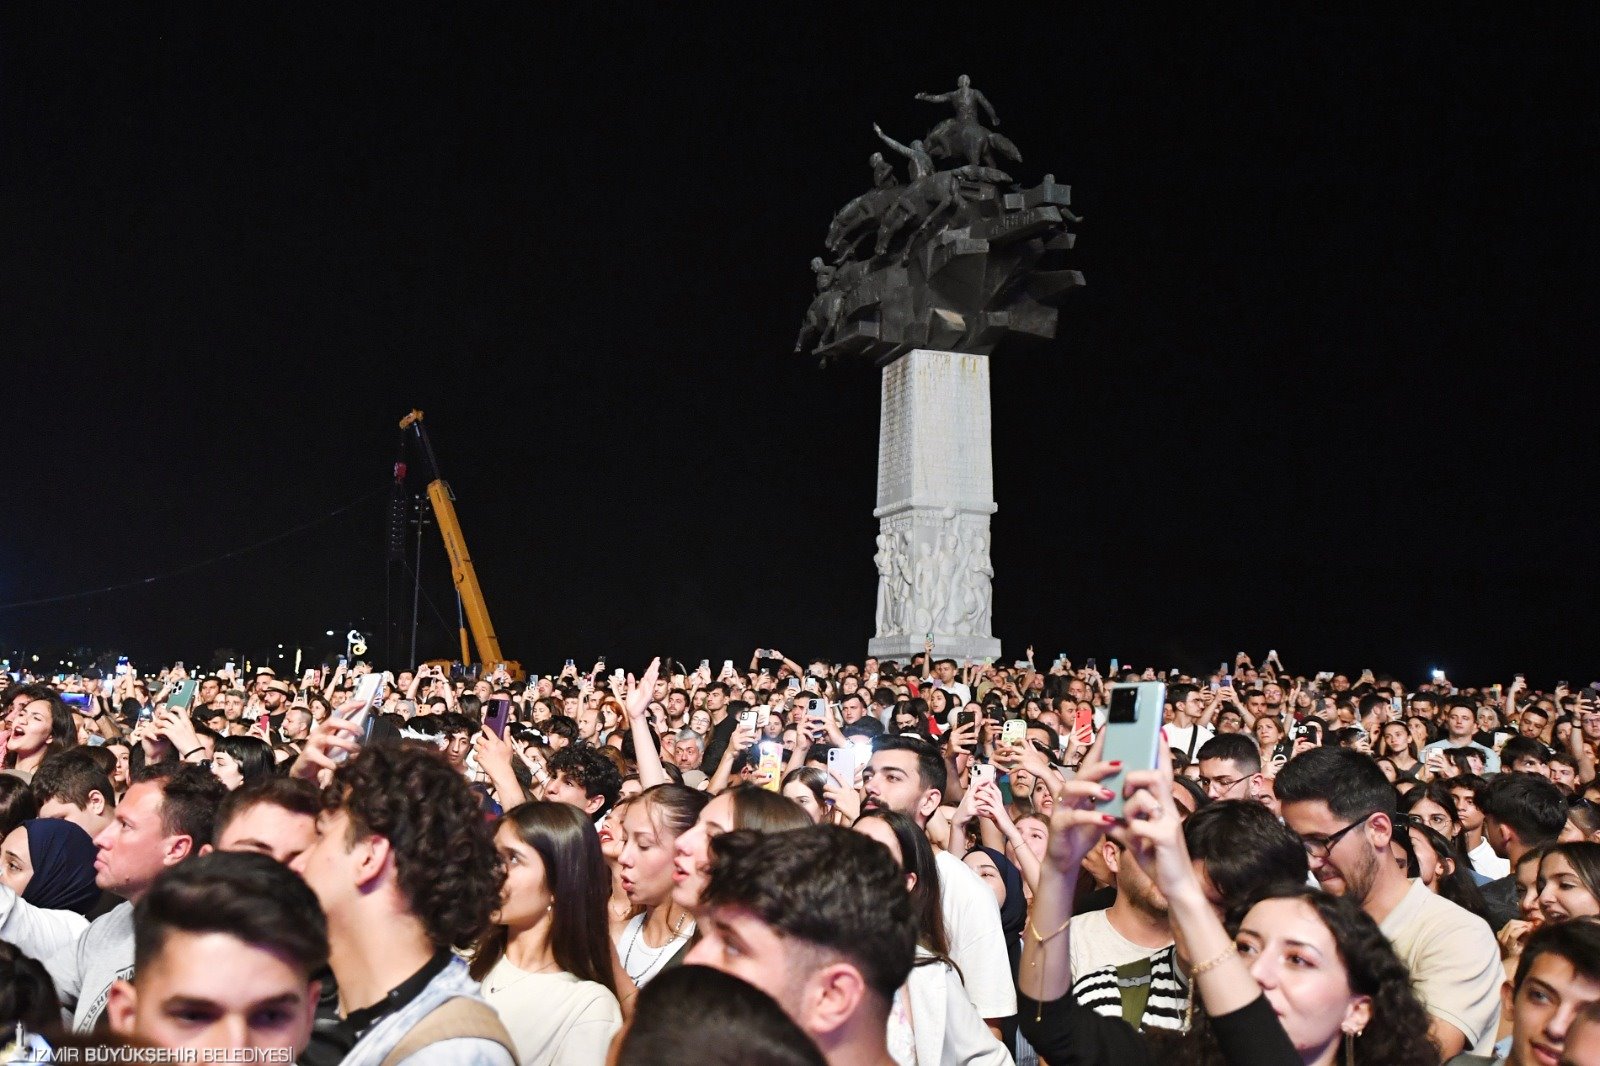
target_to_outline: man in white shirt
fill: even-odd
[[[928,679],[933,685],[959,698],[958,708],[974,700],[970,686],[955,680],[957,668],[954,660],[946,658],[935,661],[931,667],[931,675]]]
[[[1166,901],[1155,884],[1115,841],[1105,837],[1099,845],[1103,860],[1116,879],[1117,895],[1111,907],[1073,916],[1068,928],[1072,972],[1074,981],[1093,970],[1106,966],[1119,966],[1155,955],[1173,942]]]
[[[1205,708],[1197,687],[1186,682],[1167,687],[1167,698],[1172,708],[1172,718],[1163,731],[1167,746],[1181,752],[1192,761],[1201,747],[1215,735],[1212,729],[1200,724]]]
[[[1477,800],[1486,783],[1483,779],[1475,776],[1461,776],[1448,780],[1449,791],[1455,800],[1457,819],[1474,872],[1482,877],[1484,883],[1505,877],[1511,872],[1509,860],[1497,854],[1484,833],[1484,816]]]
[[[942,850],[935,852],[941,883],[941,902],[951,958],[960,972],[969,998],[987,1023],[998,1032],[1002,1022],[1016,1014],[1016,995],[995,894],[969,867]],[[918,737],[889,734],[875,738],[871,760],[863,771],[863,810],[886,809],[906,815],[925,828],[928,819],[939,807],[948,783],[945,762],[937,747]]]

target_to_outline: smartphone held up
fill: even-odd
[[[1158,681],[1109,685],[1109,697],[1101,760],[1108,762],[1121,762],[1122,768],[1118,774],[1106,779],[1103,785],[1113,792],[1113,798],[1100,808],[1106,813],[1121,818],[1124,802],[1121,786],[1127,771],[1155,770],[1159,762],[1166,685]]]

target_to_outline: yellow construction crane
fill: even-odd
[[[504,660],[455,509],[453,492],[443,478],[425,427],[422,410],[413,410],[398,423],[402,432],[413,429],[429,468],[431,479],[426,489],[451,565],[453,580],[467,622],[459,628],[462,665],[467,666],[473,664],[472,645],[476,645],[477,659],[486,673],[502,663],[514,679],[522,680],[523,672],[519,662]],[[472,640],[469,646],[469,626]]]

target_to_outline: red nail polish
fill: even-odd
[[[1107,764],[1113,767],[1119,768],[1124,764],[1119,760],[1115,760]]]
[[[1101,817],[1103,824],[1110,825],[1116,824],[1117,819],[1114,815],[1104,814]]]

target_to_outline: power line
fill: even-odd
[[[162,573],[143,578],[78,592],[0,604],[0,611],[18,608],[54,604],[148,585],[192,572],[234,558],[250,553],[308,530],[356,507],[377,495],[388,490],[386,486],[363,494],[350,502],[294,527],[244,547]]]

